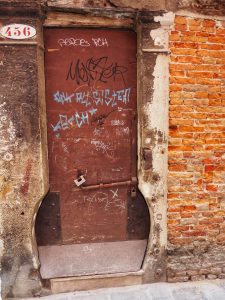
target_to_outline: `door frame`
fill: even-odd
[[[123,274],[83,276],[76,278],[67,278],[63,280],[57,279],[51,280],[51,287],[53,292],[64,292],[76,289],[86,289],[103,287],[146,283],[166,280],[166,259],[167,237],[167,164],[168,156],[167,143],[168,131],[169,75],[168,38],[173,22],[174,15],[170,13],[166,13],[138,12],[132,12],[113,10],[105,10],[104,12],[99,10],[93,10],[87,14],[83,14],[79,11],[68,12],[68,10],[62,8],[58,11],[51,10],[47,13],[47,17],[44,23],[44,27],[101,28],[108,29],[112,28],[123,29],[134,29],[137,33],[137,83],[138,143],[138,173],[139,189],[142,193],[149,208],[150,220],[151,225],[147,248],[141,271]]]

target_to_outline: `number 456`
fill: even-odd
[[[19,36],[24,35],[22,36],[29,37],[31,34],[30,27],[26,26],[22,28],[18,26],[12,27],[8,26],[6,30],[5,34],[10,37],[15,36]]]
[[[3,26],[0,32],[4,37],[14,39],[26,39],[34,36],[35,34],[36,36],[36,29],[33,27],[29,25],[23,24],[8,24],[10,25]]]

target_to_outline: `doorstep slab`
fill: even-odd
[[[127,241],[113,242],[99,243],[83,244],[65,245],[43,246],[39,247],[39,257],[41,265],[40,272],[43,279],[48,279],[53,278],[75,276],[106,274],[120,273],[135,272],[141,269],[142,264],[147,244],[147,240],[136,240],[132,241]]]
[[[78,291],[92,290],[104,288],[108,288],[128,286],[138,285],[142,284],[143,270],[137,272],[110,274],[101,275],[87,276],[70,277],[64,278],[60,278],[50,279],[51,291],[53,294],[69,292]]]

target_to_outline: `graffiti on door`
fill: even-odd
[[[134,219],[129,213],[129,201],[131,186],[137,184],[136,178],[137,168],[136,164],[137,154],[136,135],[137,131],[136,106],[136,34],[131,31],[123,31],[91,29],[87,30],[67,28],[68,29],[46,29],[45,33],[46,49],[46,87],[50,185],[50,191],[58,193],[60,209],[60,226],[62,243],[75,243],[111,241],[120,241],[129,239],[128,222]],[[140,225],[142,221],[138,221]]]

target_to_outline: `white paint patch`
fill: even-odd
[[[158,28],[158,29],[151,30],[150,35],[154,42],[154,45],[157,46],[162,47],[166,49],[168,48],[168,35],[166,30],[162,28]]]
[[[150,144],[151,142],[151,138],[146,138],[145,141],[146,144]]]
[[[175,15],[173,12],[169,12],[167,13],[166,13],[161,16],[155,16],[154,19],[155,22],[160,22],[161,26],[171,27],[169,26],[173,25],[174,21]]]
[[[156,61],[156,63],[153,74],[154,78],[154,89],[153,100],[150,106],[149,110],[150,114],[150,118],[151,128],[155,128],[160,131],[163,132],[167,133],[168,129],[168,107],[169,97],[168,92],[169,80],[168,61],[168,57],[165,55],[158,55]]]
[[[222,22],[218,20],[216,20],[216,27],[220,27],[218,28],[223,27]]]
[[[166,246],[167,242],[167,204],[166,200],[167,196],[167,145],[166,137],[168,136],[168,117],[169,95],[169,59],[167,54],[158,54],[153,74],[154,78],[153,90],[154,92],[151,101],[146,103],[143,108],[146,117],[145,120],[147,129],[155,133],[157,139],[157,133],[160,133],[160,141],[156,140],[152,146],[150,137],[141,142],[142,145],[146,144],[151,145],[152,154],[152,165],[153,163],[152,172],[158,174],[160,179],[156,183],[151,183],[148,181],[144,181],[142,174],[143,170],[140,170],[139,181],[139,188],[144,196],[148,201],[151,217],[151,230],[149,242],[149,248],[153,247],[154,243],[159,242],[161,246]],[[151,31],[151,36],[153,39],[156,46],[161,46],[162,50],[167,50],[168,44],[168,37],[170,29],[173,25],[174,13],[168,13],[163,16],[155,17],[155,21],[160,22],[161,28]],[[154,224],[158,224],[161,229],[158,238],[154,231]],[[162,135],[164,135],[164,141],[162,141]]]
[[[169,90],[168,92],[169,83],[168,56],[159,54],[156,59],[156,63],[153,74],[154,78],[154,92],[152,102],[149,108],[149,129],[154,130],[157,132],[161,132],[165,137],[168,136],[168,117],[169,95]],[[160,177],[160,179],[157,183],[153,185],[149,192],[151,196],[155,197],[159,200],[154,205],[154,214],[155,222],[160,222],[160,227],[164,229],[159,238],[161,245],[166,245],[167,241],[166,220],[167,220],[166,216],[167,204],[166,206],[167,188],[167,146],[166,142],[160,143],[156,143],[152,150],[153,164],[153,171],[157,173]],[[162,220],[157,220],[157,214],[162,214]]]
[[[170,28],[171,24],[173,24],[175,15],[171,12],[167,12],[169,13],[166,13],[162,16],[157,16],[153,19],[157,22],[160,22],[161,26],[160,28],[155,29],[150,32],[150,35],[154,42],[154,45],[163,48],[164,50],[168,50],[168,42],[169,38],[168,31]]]
[[[146,199],[147,198],[151,199],[151,198],[153,194],[153,189],[151,184],[148,183],[150,182],[144,182],[146,181],[139,180],[139,188]]]

